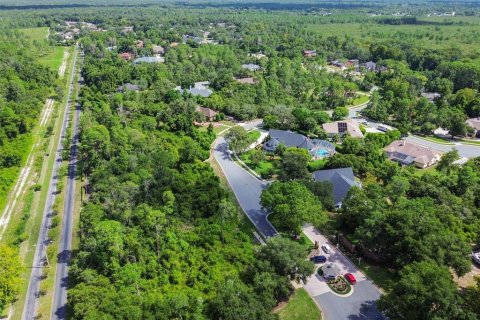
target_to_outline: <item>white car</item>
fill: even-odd
[[[475,263],[480,264],[480,252],[472,252],[472,259]]]
[[[331,247],[326,243],[322,245],[322,248],[325,253],[331,253]]]

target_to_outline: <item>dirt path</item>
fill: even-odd
[[[65,74],[69,53],[68,50],[65,50],[64,53],[61,66],[60,67],[58,72],[60,77],[63,77]]]

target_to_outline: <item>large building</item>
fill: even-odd
[[[409,165],[413,164],[419,168],[426,168],[435,165],[441,158],[442,152],[404,140],[398,140],[393,142],[384,149],[387,155],[390,160],[395,161],[403,165]]]

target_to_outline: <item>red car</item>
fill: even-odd
[[[344,275],[344,278],[353,285],[356,284],[356,280],[353,274],[349,273],[348,273]]]

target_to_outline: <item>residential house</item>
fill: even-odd
[[[126,33],[132,32],[134,31],[134,27],[132,26],[127,26],[125,27],[120,31],[125,34]]]
[[[133,59],[134,57],[135,56],[131,53],[127,52],[122,52],[124,53],[120,53],[119,56],[122,59],[126,61],[129,61]]]
[[[171,44],[170,42],[170,47],[178,47],[179,43],[177,42],[172,42]]]
[[[359,183],[355,182],[355,178],[351,166],[346,168],[341,168],[325,170],[319,170],[312,173],[313,180],[318,181],[331,183],[332,187],[333,195],[333,203],[335,208],[341,208],[342,202],[347,195],[349,191],[352,187],[360,187]]]
[[[214,120],[216,115],[218,114],[217,112],[209,108],[206,108],[198,106],[196,109],[196,111],[204,115],[207,121],[211,121],[210,122]]]
[[[261,66],[260,66],[256,64],[248,63],[250,64],[243,64],[241,67],[244,69],[246,69],[253,72],[261,70]]]
[[[433,103],[434,102],[439,98],[441,97],[441,94],[436,92],[423,92],[422,94],[421,92],[421,96],[429,100],[429,101]]]
[[[466,124],[472,128],[473,128],[474,131],[473,136],[476,137],[480,138],[480,116],[476,118],[467,119]]]
[[[364,63],[359,66],[366,68],[365,69],[367,70],[365,71],[370,71],[375,72],[377,67],[376,63],[372,61],[371,61]]]
[[[235,80],[240,83],[242,84],[246,84],[253,85],[257,83],[257,82],[254,78],[250,77],[245,77],[247,78],[236,78]]]
[[[317,56],[317,51],[315,50],[304,50],[303,52],[303,56],[308,57],[313,57]]]
[[[409,165],[413,164],[419,168],[426,168],[431,166],[437,163],[441,158],[442,152],[404,140],[396,140],[389,145],[384,149],[388,158],[393,161],[395,161],[403,165]]]
[[[346,68],[346,65],[342,62],[338,60],[332,60],[334,61],[330,61],[329,64],[330,65],[337,67],[343,70],[344,69]]]
[[[140,91],[140,87],[138,85],[130,84],[132,83],[127,83],[123,85],[118,87],[117,90],[117,92],[136,91]]]
[[[163,54],[165,53],[165,49],[160,45],[152,45],[152,53],[155,54]]]
[[[258,60],[263,59],[261,58],[266,58],[268,57],[264,54],[260,52],[259,53],[255,53],[249,54],[249,56],[254,58]]]
[[[213,92],[214,91],[209,88],[208,87],[209,83],[208,81],[205,81],[201,82],[196,82],[193,87],[191,87],[188,89],[183,89],[179,86],[176,87],[176,90],[178,90],[182,92],[186,91],[188,93],[196,96],[209,97]]]
[[[159,56],[156,56],[152,57],[142,57],[138,58],[133,61],[133,64],[148,63],[162,63],[166,60],[163,57]]]
[[[143,48],[144,46],[144,41],[142,40],[136,40],[135,43],[135,47],[138,48]]]
[[[347,120],[342,120],[334,122],[328,123],[324,123],[322,126],[326,133],[327,133],[330,139],[337,135],[341,137],[348,133],[351,137],[358,138],[364,138],[362,131],[361,131],[357,122],[351,119],[345,119]]]
[[[335,145],[327,141],[323,140],[315,139],[311,139],[301,134],[290,131],[281,130],[273,129],[269,130],[268,140],[264,144],[264,150],[270,152],[274,152],[280,144],[283,144],[285,147],[290,148],[292,147],[306,149],[311,156],[316,159],[330,156],[335,153]]]

